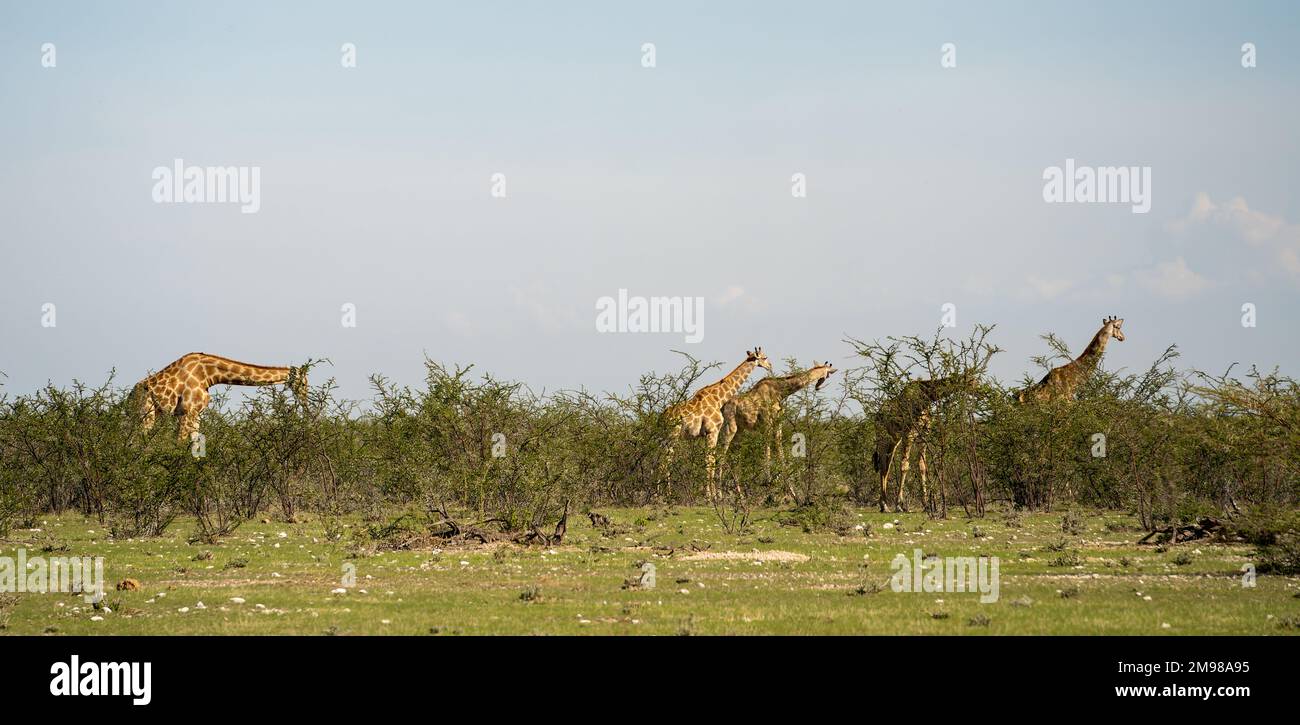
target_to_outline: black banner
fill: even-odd
[[[871,695],[871,707],[908,709],[991,701],[1080,703],[1105,710],[1215,708],[1286,703],[1294,692],[1294,642],[1289,638],[1177,638],[1063,637],[956,638],[898,637],[826,638],[660,638],[142,637],[138,638],[0,637],[0,671],[6,690],[50,714],[80,708],[191,712],[205,697],[250,703],[287,698],[303,713],[423,702],[496,688],[521,706],[531,696],[553,699],[580,695],[583,702],[637,700],[637,692],[692,699],[705,688],[746,700],[745,690],[764,698],[801,692],[834,699]]]

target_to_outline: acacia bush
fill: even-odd
[[[980,456],[980,442],[988,432],[983,422],[990,417],[994,399],[1001,394],[983,382],[989,361],[999,350],[987,340],[993,328],[979,326],[968,339],[956,340],[936,335],[930,339],[916,337],[890,338],[882,342],[849,341],[865,364],[844,382],[873,429],[872,435],[849,438],[855,458],[865,445],[865,466],[848,459],[845,474],[866,476],[868,482],[855,488],[863,503],[879,499],[879,475],[872,464],[878,438],[910,428],[915,431],[910,459],[915,461],[905,489],[897,492],[904,506],[910,492],[919,494],[919,506],[932,516],[946,516],[950,506],[959,506],[969,515],[984,516],[989,486],[985,460]],[[931,403],[917,408],[892,405],[897,400],[926,401],[931,399],[912,388],[924,381],[945,381]],[[908,451],[908,441],[903,437],[890,470],[891,490],[899,485],[901,464]],[[922,449],[928,463],[928,474],[923,481],[919,466]],[[926,423],[914,415],[926,410]]]
[[[445,531],[449,512],[511,532],[553,526],[565,513],[612,505],[670,505],[702,502],[706,448],[700,440],[678,441],[669,457],[667,409],[725,371],[687,356],[677,372],[644,374],[622,394],[569,391],[544,394],[475,370],[426,361],[424,384],[411,388],[374,375],[369,401],[341,401],[332,380],[311,388],[301,401],[280,386],[253,389],[236,403],[222,395],[204,412],[199,448],[176,443],[174,421],[164,420],[150,432],[140,430],[126,391],[114,384],[47,387],[27,395],[0,394],[0,533],[34,526],[42,515],[73,511],[102,522],[117,536],[156,535],[179,515],[193,516],[197,539],[215,541],[254,517],[323,517],[331,536],[343,516],[362,516],[377,531]],[[924,490],[914,465],[902,501],[933,516],[984,516],[992,505],[1004,510],[1064,510],[1076,504],[1135,513],[1146,529],[1222,514],[1246,522],[1259,505],[1293,510],[1300,499],[1300,390],[1290,377],[1252,370],[1242,377],[1177,372],[1172,348],[1139,374],[1096,372],[1069,401],[1023,405],[986,370],[997,349],[982,326],[966,339],[904,338],[875,342],[851,340],[861,364],[848,365],[819,392],[807,387],[784,401],[781,455],[767,459],[768,433],[741,432],[720,464],[718,514],[731,530],[743,530],[756,506],[789,506],[798,520],[837,530],[845,503],[877,504],[880,482],[871,464],[883,406],[913,380],[950,377],[963,383],[937,401],[916,443],[926,449],[929,468]],[[1282,570],[1295,549],[1293,533],[1260,543]],[[1047,367],[1069,353],[1052,337],[1056,357],[1040,360]]]
[[[9,519],[30,528],[41,513],[75,510],[108,526],[116,536],[154,535],[164,530],[177,514],[178,489],[185,483],[185,456],[160,430],[142,432],[123,392],[114,389],[111,379],[96,388],[77,382],[66,390],[49,385],[32,395],[0,400],[0,499]]]

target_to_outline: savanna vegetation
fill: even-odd
[[[784,456],[766,457],[763,434],[740,434],[720,467],[721,498],[703,498],[704,446],[700,440],[681,443],[667,461],[664,442],[673,426],[663,411],[729,370],[733,360],[711,365],[687,357],[677,372],[645,374],[625,392],[564,391],[545,395],[471,367],[450,367],[428,360],[424,383],[412,388],[375,375],[369,401],[341,400],[331,379],[310,388],[301,400],[279,386],[256,389],[239,401],[218,399],[202,416],[202,438],[189,447],[176,443],[174,426],[142,430],[123,386],[113,379],[99,386],[77,384],[0,397],[0,540],[72,518],[116,541],[183,540],[188,547],[219,546],[279,524],[312,528],[311,540],[350,557],[473,545],[560,546],[580,528],[619,541],[624,530],[644,549],[645,514],[626,513],[621,524],[610,519],[610,511],[654,512],[662,520],[680,507],[736,541],[761,543],[769,529],[851,540],[873,534],[861,510],[879,503],[879,478],[872,465],[882,406],[911,380],[949,377],[962,383],[935,403],[916,441],[929,461],[925,488],[914,471],[899,501],[917,527],[990,529],[1021,517],[1055,522],[1083,511],[1127,522],[1110,537],[1163,546],[1185,526],[1199,539],[1231,545],[1264,573],[1300,574],[1300,386],[1278,372],[1230,370],[1222,375],[1178,370],[1172,348],[1139,374],[1093,373],[1073,400],[1019,405],[1012,394],[1032,377],[1006,386],[986,372],[998,350],[981,327],[969,338],[849,340],[857,358],[819,392],[807,387],[784,402]],[[1062,343],[1049,335],[1050,354],[1037,361],[1045,369],[1070,356]]]

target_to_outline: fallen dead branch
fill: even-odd
[[[1217,519],[1209,517],[1205,517],[1196,523],[1154,529],[1141,538],[1137,543],[1141,545],[1158,544],[1175,544],[1201,540],[1209,538],[1226,538],[1227,531],[1222,522]]]

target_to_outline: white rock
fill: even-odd
[[[102,621],[105,619],[101,616],[94,616],[89,619],[92,621]]]
[[[339,587],[341,588],[336,588],[330,591],[331,594],[347,594],[347,589]]]
[[[177,610],[180,613],[187,613],[191,610],[187,607],[182,607]]]
[[[244,604],[246,600],[241,597],[233,597],[229,600],[235,604]]]

